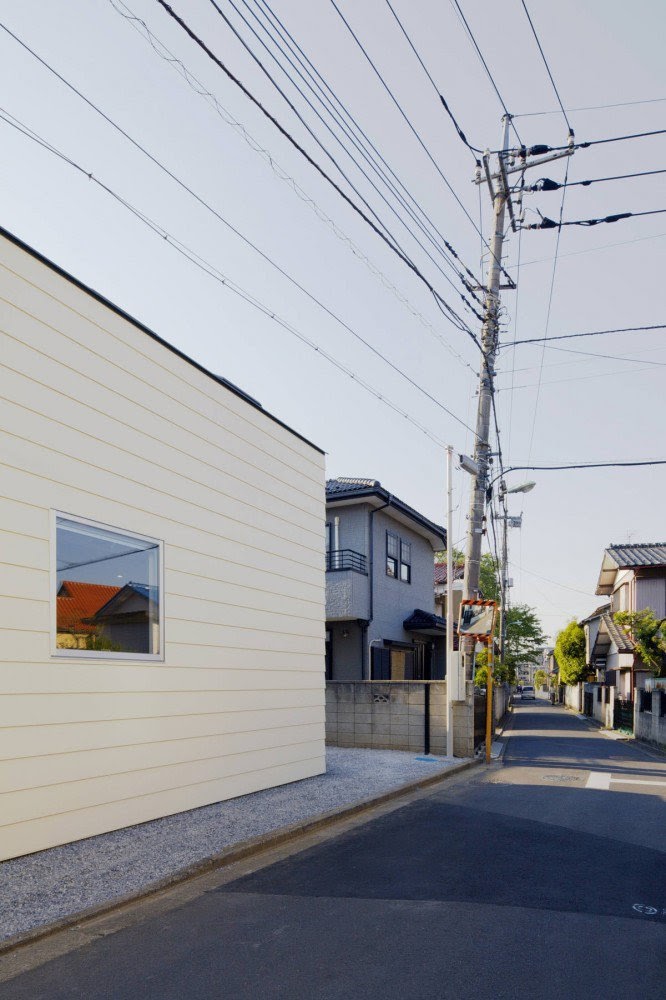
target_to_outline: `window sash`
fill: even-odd
[[[52,657],[75,659],[164,661],[165,640],[164,635],[164,543],[160,540],[115,526],[91,520],[74,514],[51,510],[50,552],[51,578],[50,585],[51,597],[50,606],[50,641]],[[81,537],[102,538],[109,544],[121,548],[135,542],[137,547],[127,555],[156,550],[156,565],[149,567],[149,577],[147,581],[149,606],[147,626],[149,630],[156,624],[157,635],[152,634],[151,639],[158,648],[155,652],[124,651],[58,647],[57,643],[58,627],[57,594],[62,581],[58,578],[70,568],[75,571],[79,567],[66,565],[58,572],[58,529],[62,522],[69,523]],[[157,594],[157,600],[151,599],[153,587]]]

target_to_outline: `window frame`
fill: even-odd
[[[399,535],[386,528],[386,557],[385,568],[386,574],[390,579],[400,580],[400,550],[401,540]],[[389,555],[389,539],[395,539],[397,546],[397,551],[395,556]],[[395,564],[395,572],[389,572],[389,563]]]
[[[400,557],[399,578],[401,582],[411,584],[412,574],[412,569],[411,550],[412,546],[410,542],[403,541],[402,536],[400,539]],[[403,560],[403,548],[407,548],[409,557],[408,561]],[[407,576],[405,579],[402,574],[403,570],[403,565],[407,570]]]
[[[50,516],[50,618],[49,639],[50,655],[51,659],[88,660],[112,660],[150,662],[165,662],[165,617],[164,558],[164,544],[163,540],[134,531],[59,510],[51,509]],[[157,545],[158,554],[159,622],[159,653],[116,652],[105,650],[78,650],[57,647],[57,525],[58,517],[85,525]]]

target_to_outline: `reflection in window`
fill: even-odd
[[[159,545],[157,541],[58,516],[56,520],[56,553],[57,573],[56,596],[56,647],[61,650],[91,652],[160,655],[160,639]]]

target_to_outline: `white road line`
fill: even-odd
[[[661,786],[666,787],[666,781],[651,780],[620,778],[612,777],[612,782],[617,783],[632,784]]]
[[[636,785],[645,785],[666,787],[666,781],[652,780],[648,780],[636,778],[631,778],[615,777],[611,772],[590,772],[585,787],[589,789],[604,790],[610,790],[611,782],[618,783]]]
[[[590,772],[587,782],[585,787],[600,790],[610,790],[611,775],[610,773],[600,772]]]

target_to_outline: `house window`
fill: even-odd
[[[400,550],[400,578],[403,582],[410,583],[411,581],[411,544],[401,541]]]
[[[386,536],[387,553],[386,560],[386,572],[388,576],[396,578],[398,577],[400,542],[399,537],[391,532],[387,531]]]
[[[161,543],[154,539],[125,532],[92,522],[63,515],[55,515],[55,654],[60,655],[105,658],[159,658],[162,654],[162,628]]]

